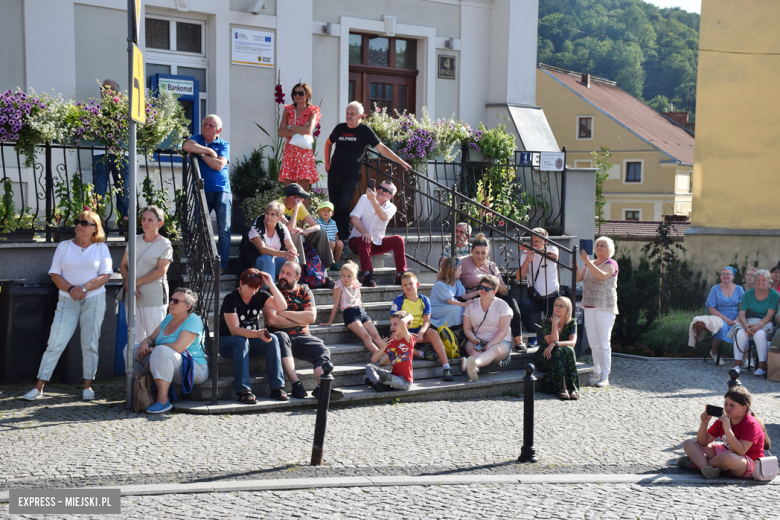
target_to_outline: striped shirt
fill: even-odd
[[[331,219],[327,224],[321,216],[316,221],[320,226],[322,230],[323,230],[327,233],[329,240],[334,241],[338,239],[336,235],[338,229],[335,220]]]

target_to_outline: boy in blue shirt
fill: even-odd
[[[317,210],[319,217],[316,221],[327,234],[329,239],[331,248],[333,252],[335,263],[329,267],[329,271],[341,271],[342,266],[339,262],[343,249],[343,241],[339,240],[337,236],[338,229],[336,223],[332,218],[334,211],[334,204],[330,202],[326,201],[321,203]]]
[[[438,357],[443,367],[444,381],[453,381],[453,373],[448,362],[443,343],[436,330],[430,328],[431,308],[430,301],[426,296],[417,294],[419,283],[414,273],[407,272],[402,275],[400,280],[404,293],[394,299],[390,312],[391,316],[396,312],[402,310],[408,312],[413,318],[409,326],[409,332],[416,336],[415,343],[431,343],[436,354],[430,352],[418,354],[420,358],[432,361]]]

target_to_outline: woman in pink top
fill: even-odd
[[[374,353],[384,346],[384,345],[375,325],[364,309],[360,291],[361,283],[357,281],[358,267],[353,261],[347,261],[341,269],[341,279],[335,285],[333,293],[334,297],[334,303],[329,321],[325,323],[321,323],[320,326],[327,327],[331,326],[339,309],[343,311],[344,324],[360,338],[368,351]]]
[[[490,248],[490,244],[486,239],[484,234],[478,233],[471,243],[470,256],[463,258],[461,262],[462,268],[460,279],[467,292],[460,298],[468,300],[481,296],[477,288],[484,276],[495,276],[498,280],[498,285],[496,297],[505,302],[513,312],[510,323],[512,336],[515,343],[515,349],[520,352],[526,351],[522,336],[522,329],[518,304],[509,294],[508,289],[503,280],[498,268],[495,263],[488,260]]]
[[[765,450],[770,449],[771,443],[763,422],[754,415],[751,409],[752,397],[749,391],[743,386],[734,386],[727,391],[724,397],[723,415],[717,418],[716,422],[708,428],[711,418],[706,409],[700,416],[701,420],[696,439],[689,439],[684,442],[683,447],[686,455],[678,460],[678,465],[683,468],[699,469],[705,478],[710,479],[719,476],[722,471],[728,471],[735,478],[752,478],[756,460],[765,456]],[[722,442],[715,443],[716,439]]]

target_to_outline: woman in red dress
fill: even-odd
[[[304,83],[298,83],[293,87],[292,94],[293,103],[284,107],[284,114],[277,135],[288,138],[283,153],[282,164],[278,179],[288,185],[294,182],[302,186],[304,190],[308,192],[311,184],[319,181],[319,175],[316,168],[313,150],[301,148],[290,144],[290,141],[294,135],[298,134],[311,136],[320,118],[320,108],[311,104],[312,93],[310,87]]]

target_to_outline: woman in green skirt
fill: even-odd
[[[544,393],[557,394],[561,400],[579,400],[579,384],[574,347],[577,339],[576,322],[573,317],[573,307],[570,299],[566,297],[558,297],[554,303],[552,316],[543,321],[543,338],[537,351],[532,358],[537,371],[546,372],[546,376],[542,381],[541,388]]]

